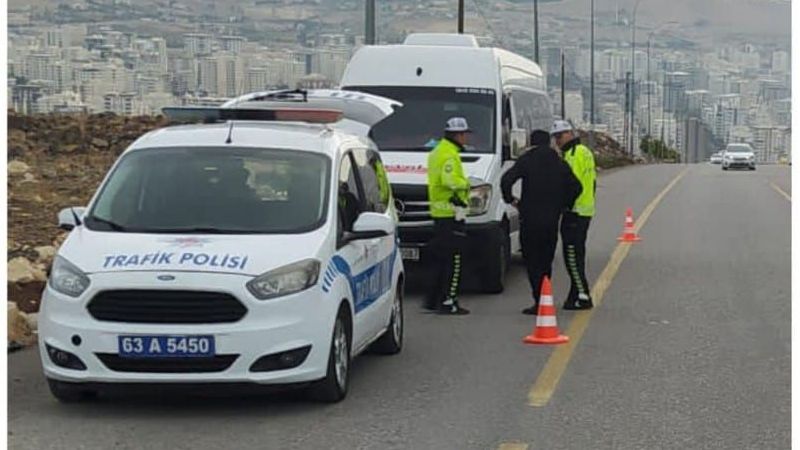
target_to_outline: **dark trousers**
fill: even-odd
[[[520,240],[523,257],[526,267],[534,301],[537,306],[540,298],[542,281],[544,276],[552,278],[552,264],[558,241],[558,216],[552,220],[541,223],[537,221],[522,221],[520,231]]]
[[[463,243],[465,236],[463,221],[458,222],[453,219],[434,219],[434,236],[429,245],[435,258],[434,279],[434,284],[426,299],[426,305],[430,308],[436,308],[440,306],[446,301],[450,300],[457,303],[461,280]]]
[[[561,232],[563,255],[567,271],[571,281],[571,285],[569,295],[567,301],[573,301],[578,300],[580,294],[584,294],[580,296],[591,300],[589,284],[585,272],[586,243],[587,235],[591,220],[591,217],[583,217],[571,212],[568,212],[563,215],[561,223]]]

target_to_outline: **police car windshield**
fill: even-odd
[[[732,145],[732,146],[727,147],[726,152],[731,153],[744,153],[751,152],[752,150],[749,146],[743,145]]]
[[[466,118],[473,132],[469,137],[464,151],[478,153],[493,153],[495,105],[495,91],[490,89],[424,87],[391,87],[359,86],[346,89],[369,93],[393,99],[403,103],[403,107],[398,109],[395,113],[372,127],[371,136],[381,151],[430,151],[441,137],[447,120],[452,117],[462,117]]]
[[[330,160],[323,155],[293,150],[273,150],[241,148],[159,148],[134,151],[123,157],[103,187],[85,222],[88,228],[99,231],[158,233],[207,234],[211,233],[274,234],[300,233],[318,228],[324,221],[327,205]]]

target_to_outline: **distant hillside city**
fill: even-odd
[[[87,1],[9,4],[8,81],[9,107],[22,114],[67,113],[114,113],[120,115],[156,115],[163,107],[177,105],[214,105],[242,93],[277,88],[335,88],[353,52],[364,44],[363,1],[181,1],[85,0]],[[730,142],[750,142],[761,162],[773,162],[791,154],[791,90],[789,40],[763,39],[743,36],[712,42],[695,37],[708,25],[701,19],[690,25],[674,22],[637,24],[635,52],[631,52],[631,12],[622,8],[597,14],[594,60],[594,121],[590,101],[591,56],[587,17],[574,18],[558,12],[549,1],[540,11],[539,62],[547,77],[555,115],[561,115],[561,58],[564,54],[564,115],[578,126],[603,131],[638,152],[639,140],[648,135],[677,150],[687,161],[701,161]],[[467,31],[477,35],[482,45],[500,46],[534,59],[530,1],[468,1]],[[419,31],[455,32],[455,1],[430,0],[422,1],[378,2],[378,44],[400,43],[408,33]],[[629,117],[632,104],[634,120],[631,128]]]

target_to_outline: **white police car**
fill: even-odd
[[[375,145],[361,133],[400,105],[382,97],[333,91],[252,94],[221,108],[164,110],[174,118],[199,118],[212,123],[164,128],[147,134],[131,145],[114,165],[87,208],[70,208],[59,213],[60,226],[72,230],[53,263],[41,306],[39,343],[43,366],[52,394],[61,401],[78,401],[107,383],[208,383],[311,384],[311,392],[322,401],[339,401],[347,394],[351,357],[369,348],[388,355],[402,350],[403,265],[398,251],[393,201]]]

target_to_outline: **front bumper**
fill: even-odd
[[[485,263],[493,263],[496,255],[495,246],[500,244],[506,232],[500,222],[493,221],[485,223],[466,223],[465,228],[467,236],[463,250],[464,261],[467,267],[481,266]],[[405,248],[411,247],[419,249],[420,259],[412,262],[426,263],[433,260],[434,256],[428,244],[434,236],[434,229],[432,225],[424,226],[399,227],[400,247]]]
[[[322,379],[326,374],[331,332],[338,304],[327,301],[319,285],[300,293],[265,301],[259,301],[251,297],[244,286],[249,277],[235,275],[196,273],[175,273],[181,290],[218,291],[234,295],[248,310],[244,317],[234,323],[202,324],[165,324],[112,322],[97,320],[87,310],[88,302],[100,291],[114,289],[165,289],[164,284],[154,285],[154,273],[92,274],[90,288],[79,300],[64,296],[48,288],[44,291],[39,326],[39,349],[45,376],[62,381],[92,383],[241,383],[286,384],[301,383]],[[178,373],[147,372],[112,370],[107,358],[118,359],[118,335],[214,335],[216,355],[235,356],[232,363],[222,370],[207,372],[186,371]],[[298,349],[310,345],[310,352],[299,366],[289,369],[264,372],[251,372],[251,365],[262,356]],[[45,345],[74,354],[86,365],[85,371],[64,368],[53,363]]]
[[[725,167],[730,168],[754,168],[756,165],[755,161],[741,160],[736,160],[734,161],[727,161],[723,163]]]

